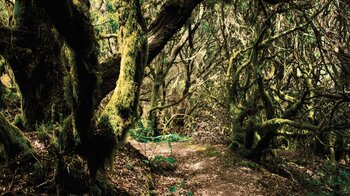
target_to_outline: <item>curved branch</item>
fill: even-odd
[[[165,46],[168,41],[176,34],[179,29],[181,29],[191,15],[192,12],[197,5],[204,0],[170,0],[163,5],[160,12],[155,20],[151,24],[148,29],[148,43],[149,49],[148,60],[147,65],[149,65],[152,61]],[[120,55],[116,55],[112,57],[101,63],[101,91],[102,98],[115,88],[116,81],[117,81],[119,76],[120,62]]]
[[[185,0],[187,1],[180,0],[174,1],[172,0],[165,3],[162,7],[160,12],[155,20],[150,24],[148,32],[149,54],[148,61],[148,65],[152,61],[157,54],[163,49],[165,45],[170,39],[186,22],[189,17],[190,17],[193,10],[197,5],[204,0]]]
[[[264,128],[277,125],[288,125],[298,129],[305,129],[315,131],[320,129],[319,127],[311,124],[298,122],[288,119],[278,118],[274,118],[269,120],[268,120],[262,123],[261,126],[263,128]]]
[[[149,110],[149,112],[151,112],[155,110],[161,110],[166,108],[171,107],[178,104],[184,100],[190,95],[193,93],[191,92],[188,93],[183,96],[183,97],[176,101],[167,105],[159,106],[154,107]]]

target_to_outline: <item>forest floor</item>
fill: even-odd
[[[112,167],[106,171],[110,183],[120,191],[121,195],[145,195],[149,193],[156,195],[184,195],[188,196],[195,195],[307,195],[321,191],[332,194],[339,191],[339,186],[332,187],[322,183],[322,179],[330,179],[325,177],[329,171],[326,167],[325,161],[316,157],[304,156],[300,153],[291,151],[281,151],[279,155],[283,157],[283,161],[270,167],[257,164],[245,159],[230,150],[224,145],[209,145],[195,144],[191,141],[170,143],[140,143],[133,140],[118,152]],[[20,161],[12,163],[10,168],[5,163],[0,164],[0,195],[50,195],[55,194],[55,163],[54,158],[49,156],[46,146],[36,133],[26,133],[37,152],[36,158],[38,162],[34,165],[21,165]],[[71,166],[80,161],[78,158],[73,158]]]
[[[157,143],[140,143],[132,140],[131,144],[147,157],[151,159],[157,156],[172,157],[176,160],[174,169],[169,169],[155,168],[153,172],[156,192],[160,195],[230,195],[305,195],[308,191],[297,182],[292,180],[270,172],[259,165],[248,161],[240,156],[234,154],[223,145],[200,145],[187,142],[172,143],[170,147],[167,143],[155,144]]]

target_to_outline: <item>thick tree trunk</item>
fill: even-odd
[[[6,90],[6,89],[2,82],[0,80],[0,109],[2,109],[5,105],[5,101],[4,97]]]
[[[63,41],[50,23],[47,16],[42,8],[37,7],[32,0],[27,1],[21,0],[16,0],[14,13],[16,21],[15,38],[11,44],[7,46],[7,36],[11,37],[9,30],[3,29],[5,43],[1,52],[12,68],[20,91],[22,95],[22,108],[26,123],[29,127],[33,128],[36,123],[59,121],[62,117],[68,113],[68,107],[62,97],[64,93],[63,77],[66,72],[62,60],[61,55],[63,48]]]
[[[164,3],[159,14],[155,20],[151,24],[149,28],[148,35],[149,50],[148,65],[164,47],[165,45],[173,36],[186,22],[189,17],[190,17],[193,10],[197,5],[204,0],[171,0]]]
[[[98,66],[97,53],[97,47],[98,47],[89,15],[89,4],[82,1],[62,1],[58,0],[52,1],[35,0],[42,6],[43,6],[50,17],[52,22],[58,31],[64,38],[66,42],[73,52],[74,64],[73,73],[71,79],[68,83],[72,84],[73,92],[73,98],[70,103],[74,118],[73,122],[77,135],[77,140],[79,148],[79,152],[86,157],[90,157],[91,143],[94,140],[93,135],[93,124],[92,122],[93,112],[97,102],[99,91],[97,79]]]
[[[120,7],[118,19],[121,25],[119,32],[119,37],[118,41],[121,49],[121,62],[119,78],[114,92],[111,99],[102,113],[100,119],[99,117],[100,126],[110,129],[112,129],[117,138],[117,142],[122,142],[126,134],[128,129],[132,126],[137,115],[137,110],[139,98],[140,88],[143,78],[144,67],[145,67],[147,60],[147,39],[146,28],[138,0],[127,1],[125,0],[119,0],[118,2]]]
[[[123,144],[127,132],[134,122],[137,117],[137,112],[140,90],[143,78],[144,70],[147,60],[147,39],[146,28],[141,11],[140,5],[138,0],[134,0],[130,1],[126,0],[118,0],[119,8],[118,12],[119,14],[118,19],[120,26],[118,39],[121,55],[120,74],[113,95],[98,120],[98,128],[110,135],[114,135],[115,142],[111,148],[107,149],[108,153],[104,152],[100,152],[106,156],[101,158],[98,153],[89,160],[90,169],[93,176],[94,176],[99,168],[104,166],[106,160],[112,158],[113,153],[109,153],[110,150],[113,150]]]

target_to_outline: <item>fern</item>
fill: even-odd
[[[167,134],[153,137],[154,130],[148,128],[144,126],[141,120],[140,120],[136,122],[136,128],[129,130],[130,135],[131,135],[136,141],[144,143],[153,142],[157,143],[164,142],[169,142],[167,143],[176,142],[180,142],[187,141],[191,138],[184,136],[182,136],[178,134]]]

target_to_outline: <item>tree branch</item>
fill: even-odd
[[[170,0],[163,5],[157,17],[151,24],[148,29],[148,43],[149,49],[148,62],[148,66],[152,61],[164,47],[166,44],[177,32],[186,22],[191,15],[192,12],[197,5],[204,0]],[[116,81],[117,81],[119,76],[120,62],[121,56],[117,55],[112,57],[101,63],[101,79],[102,77],[101,86],[101,92],[102,98],[115,88]]]
[[[262,123],[261,126],[263,128],[270,127],[268,126],[281,125],[288,125],[298,129],[305,129],[315,131],[319,130],[319,127],[311,124],[298,122],[292,120],[280,118],[275,118],[268,120]]]
[[[4,26],[0,26],[0,38],[1,36],[0,43],[0,54],[4,55],[6,58],[10,57],[14,55],[18,55],[18,58],[21,58],[20,54],[25,53],[23,54],[28,54],[32,52],[29,49],[20,47],[18,43],[19,43],[28,36],[29,32],[24,31],[13,28],[6,27]]]

